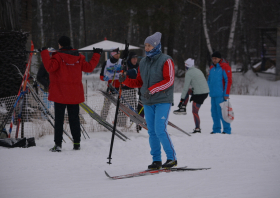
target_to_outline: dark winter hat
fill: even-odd
[[[58,41],[58,42],[62,47],[66,47],[71,45],[71,42],[69,37],[65,36],[61,36]]]
[[[144,44],[147,43],[148,43],[154,47],[155,47],[160,43],[162,34],[159,32],[157,32],[152,35],[147,37],[145,40]]]
[[[212,57],[222,58],[221,57],[221,55],[219,51],[215,51],[212,55]]]
[[[130,61],[132,58],[137,57],[139,56],[134,52],[133,51],[129,53],[128,57],[128,61]]]

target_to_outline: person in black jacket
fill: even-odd
[[[49,74],[45,68],[43,64],[44,63],[41,63],[37,73],[36,78],[37,82],[39,82],[43,87],[43,100],[45,104],[49,109],[51,105],[51,103],[49,100],[48,102],[48,91],[50,82],[49,78]],[[48,47],[49,54],[51,58],[53,52],[55,52],[55,49],[51,47],[49,49]],[[37,85],[36,83],[36,90],[38,90]]]
[[[44,66],[42,62],[37,73],[37,77],[36,77],[38,82],[42,85],[44,86],[44,91],[48,92],[46,91],[48,91],[49,83],[49,75]],[[48,48],[48,49],[50,56],[51,56],[53,52],[55,52],[54,48]]]
[[[43,85],[45,91],[48,91],[49,83],[49,75],[45,68],[44,67],[43,63],[41,63],[39,69],[37,73],[37,81],[42,85]]]
[[[136,79],[138,71],[139,64],[137,63],[138,59],[138,57],[136,53],[132,51],[131,51],[128,56],[127,63],[127,71],[124,72],[128,77],[132,79]],[[124,85],[123,90],[131,90],[133,93],[130,93],[130,95],[132,94],[133,97],[129,97],[131,98],[131,104],[132,102],[133,106],[135,110],[136,106],[137,106],[137,110],[139,114],[143,117],[144,117],[144,109],[142,104],[141,103],[141,96],[140,89],[138,89],[139,101],[137,105],[136,91],[134,88],[130,88]],[[137,124],[136,129],[138,133],[140,129],[141,131],[141,126],[138,125]],[[126,91],[124,91],[125,94]],[[128,96],[127,98],[129,98]]]

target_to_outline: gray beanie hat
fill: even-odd
[[[163,35],[159,32],[157,32],[152,35],[147,37],[145,40],[144,44],[147,43],[148,43],[154,47],[155,47],[159,44],[161,40],[161,35]]]

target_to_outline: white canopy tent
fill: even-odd
[[[91,50],[94,48],[92,47],[97,48],[102,48],[105,53],[105,59],[107,59],[108,55],[107,57],[107,52],[111,50],[109,49],[115,48],[119,48],[119,50],[124,50],[125,48],[125,44],[123,43],[114,42],[114,41],[105,40],[100,42],[78,49],[81,50]],[[132,45],[129,45],[129,50],[137,49],[141,49],[140,48]]]
[[[92,47],[99,48],[103,48],[104,51],[110,51],[111,48],[119,48],[120,50],[124,50],[125,48],[125,44],[123,43],[114,42],[114,41],[105,40],[85,47],[83,48],[78,49],[80,50],[91,50],[94,48]],[[129,49],[140,49],[140,48],[135,46],[129,45]]]

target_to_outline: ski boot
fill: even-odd
[[[182,105],[178,110],[174,110],[173,113],[177,115],[186,115],[187,114],[186,111],[186,106]]]
[[[160,161],[153,161],[151,165],[148,166],[148,169],[156,170],[157,169],[161,169],[162,165],[162,162]]]
[[[177,160],[167,160],[162,166],[162,168],[167,169],[169,169],[175,166],[177,166]]]
[[[49,151],[56,152],[61,152],[62,148],[62,146],[60,145],[55,144],[54,147],[49,150]]]
[[[73,150],[80,150],[80,143],[74,143]]]
[[[232,134],[230,133],[222,132],[221,134]]]
[[[195,129],[194,128],[193,133],[201,133],[201,129],[199,128]]]

